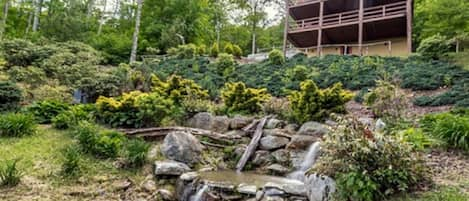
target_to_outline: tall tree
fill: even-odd
[[[3,14],[0,26],[0,39],[2,39],[6,28],[8,15],[9,7],[9,0],[4,0],[3,9]]]
[[[137,3],[137,10],[135,20],[135,27],[132,40],[132,46],[130,58],[130,63],[135,62],[136,60],[138,44],[138,37],[140,29],[141,14],[142,12],[143,0],[138,0]]]
[[[37,31],[39,27],[39,23],[40,17],[42,10],[42,6],[43,0],[35,0],[35,5],[34,16],[32,30],[33,32],[37,32]]]

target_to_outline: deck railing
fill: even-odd
[[[319,3],[322,0],[289,0],[288,2],[290,7],[297,6],[299,6],[307,4]]]
[[[396,17],[406,14],[406,2],[404,1],[373,7],[364,8],[363,21],[365,22],[369,22],[386,18]],[[357,24],[359,21],[359,10],[354,10],[345,12],[327,15],[323,15],[323,22],[322,27],[327,28],[336,26],[345,25]],[[293,21],[289,26],[289,31],[296,32],[306,30],[313,30],[319,28],[319,17],[314,17],[305,19]]]

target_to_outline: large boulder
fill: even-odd
[[[297,131],[299,127],[297,124],[287,124],[284,128],[285,131],[290,134],[295,134]]]
[[[306,185],[307,193],[309,201],[323,201],[332,200],[332,195],[336,190],[336,186],[334,180],[331,178],[326,176],[322,176],[315,174],[313,174],[306,178],[305,185]]]
[[[282,129],[264,129],[263,132],[263,136],[273,135],[274,136],[287,137],[291,137],[291,135],[289,133]]]
[[[253,164],[258,166],[265,165],[272,162],[272,157],[270,155],[269,151],[261,150],[259,150],[254,153],[254,154],[252,162]]]
[[[285,137],[281,137],[269,135],[260,139],[260,149],[265,150],[273,150],[284,147],[289,143],[289,139]]]
[[[214,117],[213,118],[210,126],[210,130],[217,132],[221,132],[222,133],[228,131],[230,126],[230,119],[226,116],[216,116]]]
[[[317,137],[308,135],[295,135],[295,137],[294,135],[289,143],[288,142],[287,149],[300,149],[304,150],[306,149],[318,139]]]
[[[285,164],[289,162],[289,158],[290,156],[289,151],[288,151],[284,149],[281,149],[277,150],[271,153],[271,154],[275,161],[281,163],[281,164]]]
[[[320,123],[312,121],[308,122],[307,122],[302,125],[298,132],[299,135],[308,135],[321,137],[329,132],[329,129],[324,125]]]
[[[282,176],[289,172],[290,170],[287,168],[279,164],[273,164],[268,166],[267,165],[266,170],[267,170],[274,175],[277,175]]]
[[[241,129],[245,127],[252,122],[253,118],[237,115],[231,119],[230,122],[230,128],[234,130]]]
[[[157,176],[179,176],[182,174],[191,170],[186,164],[180,162],[174,161],[157,161],[153,164],[155,165],[155,169],[154,174]]]
[[[176,131],[169,133],[165,138],[161,150],[164,156],[169,159],[185,163],[191,166],[199,162],[203,147],[200,143],[198,139],[191,134],[187,132]]]
[[[272,118],[268,120],[265,126],[266,129],[268,129],[283,128],[285,126],[285,122],[284,121],[273,118]]]
[[[206,130],[210,130],[211,128],[212,123],[213,119],[213,115],[207,112],[201,112],[203,113],[198,113],[191,118],[188,122],[188,126],[195,128],[205,129]]]

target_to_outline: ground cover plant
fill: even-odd
[[[35,134],[37,130],[36,129],[37,126],[33,116],[29,114],[17,113],[7,113],[9,114],[4,114],[0,115],[0,137],[18,137],[27,136]]]
[[[435,137],[440,139],[445,142],[450,147],[462,149],[468,151],[469,149],[469,115],[464,112],[466,110],[460,110],[462,111],[451,113],[451,112],[432,114],[427,115],[423,117],[420,121],[421,126],[424,132]]]

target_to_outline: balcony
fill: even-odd
[[[395,18],[402,17],[406,16],[406,2],[404,1],[373,7],[364,8],[364,12],[363,21],[364,23]],[[354,10],[345,12],[327,15],[323,15],[322,28],[323,29],[351,25],[359,23],[359,10]],[[300,20],[292,21],[289,26],[288,33],[294,33],[316,30],[320,28],[319,17],[313,17]],[[318,1],[320,0],[297,0],[294,2],[309,2]]]
[[[307,4],[311,4],[318,3],[322,0],[290,0],[288,1],[289,7],[294,7],[306,5]]]

